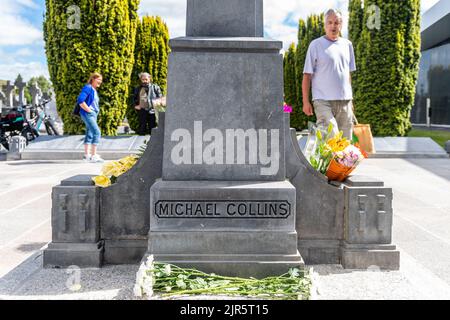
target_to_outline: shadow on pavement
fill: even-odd
[[[0,299],[61,300],[134,300],[133,289],[138,265],[105,266],[99,269],[95,268],[91,268],[81,269],[76,266],[66,269],[44,269],[42,266],[42,249],[27,259],[0,279]]]

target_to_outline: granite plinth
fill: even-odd
[[[281,181],[285,180],[284,126],[282,105],[283,101],[283,61],[279,51],[280,43],[271,41],[244,41],[229,39],[210,40],[186,39],[173,40],[174,46],[169,58],[168,93],[167,101],[168,107],[175,106],[166,115],[164,143],[163,180],[180,181],[196,180],[239,181],[259,180],[264,181]],[[204,47],[213,47],[220,51],[212,52]],[[246,52],[251,47],[262,52]],[[270,53],[264,52],[269,47]]]
[[[194,267],[206,272],[213,272],[230,275],[249,276],[265,276],[287,272],[291,267],[303,267],[303,260],[297,250],[297,234],[295,230],[295,189],[288,181],[278,182],[258,182],[253,181],[241,182],[220,181],[215,182],[201,181],[157,181],[150,190],[150,225],[148,253],[153,255],[156,261],[171,263],[181,266]]]

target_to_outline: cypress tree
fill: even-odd
[[[405,136],[411,127],[410,118],[410,112],[414,101],[415,87],[417,79],[420,56],[420,0],[364,0],[364,16],[363,27],[358,45],[357,54],[359,58],[358,86],[355,95],[355,111],[359,121],[371,124],[374,135],[381,136]],[[378,6],[381,14],[380,29],[369,27],[368,21],[373,18],[372,4]]]
[[[134,109],[133,96],[133,90],[140,84],[139,74],[143,72],[147,72],[151,74],[154,82],[160,86],[163,93],[165,95],[167,84],[167,76],[169,45],[169,34],[168,27],[159,16],[144,16],[138,24],[134,54],[135,58],[130,85],[127,113],[126,114],[130,126],[135,132],[138,127],[137,111]]]
[[[283,65],[284,69],[284,93],[285,99],[284,97],[285,103],[295,108],[297,102],[297,87],[298,87],[297,83],[295,63],[295,45],[296,44],[292,43],[289,48],[284,57]]]
[[[104,135],[115,135],[117,129],[125,115],[130,77],[134,59],[135,36],[138,18],[137,11],[140,0],[105,0],[101,1],[83,0],[46,0],[46,10],[43,27],[46,52],[50,77],[54,86],[58,111],[64,123],[64,131],[68,134],[78,134],[83,132],[84,124],[79,120],[73,117],[72,112],[78,95],[82,87],[86,82],[91,72],[100,72],[103,76],[103,83],[99,91],[101,111],[99,115],[99,125]]]
[[[354,48],[357,48],[360,36],[362,31],[363,19],[364,13],[362,5],[362,0],[349,0],[349,5],[348,7],[349,13],[348,32],[349,40],[353,42]]]
[[[356,71],[352,73],[352,87],[354,94],[358,89],[358,82],[359,64],[360,66],[359,59],[357,49],[363,26],[364,11],[362,5],[362,0],[350,0],[348,8],[349,12],[348,33],[349,39],[352,43],[354,48],[355,58],[357,69]]]

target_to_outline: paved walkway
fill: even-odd
[[[401,251],[401,270],[395,272],[343,270],[340,266],[312,266],[315,272],[313,299],[450,299],[450,213],[450,159],[368,159],[354,173],[373,176],[384,180],[386,185],[394,188],[394,213],[393,240]],[[89,164],[78,161],[22,161],[18,162],[0,162],[0,299],[133,299],[132,289],[138,265],[110,266],[100,269],[66,270],[42,269],[42,249],[51,239],[50,221],[51,217],[51,189],[63,179],[78,174],[96,174],[101,170],[101,164]],[[79,275],[81,288],[73,287]]]

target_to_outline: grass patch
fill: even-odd
[[[445,148],[445,145],[446,141],[450,140],[450,131],[442,130],[434,130],[418,129],[414,128],[409,132],[408,137],[429,137],[437,143],[442,147]]]

